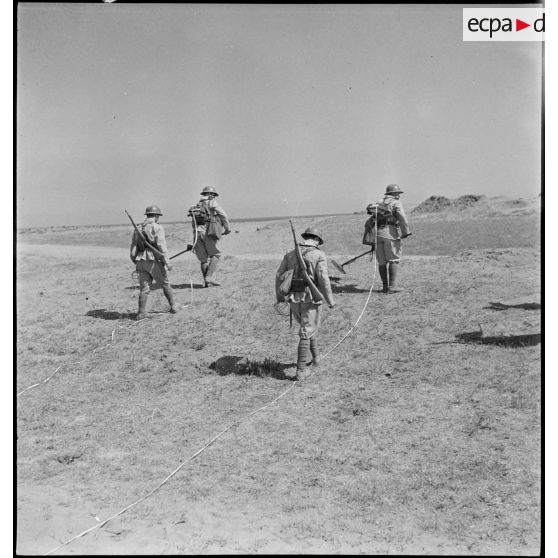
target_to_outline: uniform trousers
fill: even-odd
[[[312,302],[290,302],[290,306],[296,321],[300,325],[299,336],[302,339],[309,339],[316,334],[320,326],[323,304],[316,304]]]
[[[140,294],[149,294],[153,282],[155,281],[158,287],[169,287],[169,281],[166,268],[162,263],[155,260],[140,260],[136,262],[136,270],[138,274],[140,289]]]

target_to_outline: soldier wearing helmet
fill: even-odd
[[[219,286],[220,284],[215,278],[219,260],[221,254],[218,244],[222,234],[226,235],[231,232],[228,217],[224,211],[214,199],[219,195],[214,187],[209,186],[204,188],[201,193],[202,197],[200,201],[188,210],[188,215],[193,217],[193,224],[196,241],[193,250],[200,262],[201,269],[204,283],[204,287]]]
[[[290,303],[292,313],[300,327],[296,369],[291,369],[296,375],[296,379],[302,379],[308,375],[307,363],[311,353],[312,359],[311,364],[315,366],[319,365],[320,359],[318,344],[318,332],[322,315],[323,301],[314,302],[310,291],[298,269],[299,265],[295,249],[285,255],[276,273],[276,297],[278,302],[286,301]],[[299,244],[308,274],[323,295],[328,307],[333,308],[334,304],[327,266],[327,261],[325,253],[317,247],[324,243],[323,236],[315,227],[309,227],[301,235],[304,241]],[[284,286],[287,278],[287,287]]]
[[[367,213],[372,215],[369,221],[373,228],[377,261],[379,272],[382,282],[382,292],[388,294],[400,292],[397,283],[397,276],[402,254],[401,240],[411,235],[408,222],[401,202],[399,198],[403,192],[397,184],[391,184],[386,187],[385,193],[380,203],[367,205]]]
[[[170,313],[178,313],[178,307],[175,303],[173,290],[170,285],[167,273],[171,268],[163,226],[157,223],[162,213],[158,205],[152,205],[147,207],[145,211],[146,219],[138,227],[149,244],[145,243],[135,229],[130,248],[130,258],[136,265],[140,287],[139,302],[139,307],[136,319],[142,319],[146,317],[146,307],[151,287],[154,281],[162,290],[170,305]],[[153,251],[149,245],[155,247],[160,254]]]

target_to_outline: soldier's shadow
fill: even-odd
[[[184,283],[182,284],[170,284],[171,288],[179,290],[182,289],[187,289],[191,288],[189,283]],[[125,287],[125,289],[130,290],[139,290],[139,285],[133,285],[135,286],[131,286]],[[205,287],[201,284],[197,284],[195,283],[191,286],[195,289],[201,289]],[[151,287],[150,291],[156,290],[161,288],[157,285],[155,284]]]
[[[284,370],[291,367],[295,366],[293,363],[289,364],[280,363],[272,359],[265,359],[261,361],[252,361],[242,356],[237,356],[230,355],[221,357],[209,365],[210,369],[215,371],[222,376],[233,374],[241,376],[243,375],[263,377],[271,377],[280,380],[290,380],[293,379],[285,375]]]
[[[356,284],[345,285],[335,284],[331,284],[332,294],[347,293],[359,293],[368,292],[369,289],[362,289],[357,287]]]
[[[529,346],[535,346],[541,342],[541,333],[513,335],[505,336],[489,336],[483,337],[481,332],[474,332],[464,332],[455,336],[458,341],[462,343],[479,344],[485,344],[505,347],[518,348]]]
[[[499,311],[506,310],[512,308],[528,310],[537,310],[541,309],[541,304],[537,303],[524,303],[512,305],[502,303],[498,302],[489,302],[489,306],[482,308],[485,309],[489,309]]]
[[[189,289],[190,287],[190,283],[184,283],[182,284],[173,284],[172,283],[171,288],[176,289]],[[202,289],[204,288],[203,284],[197,284],[195,283],[191,286],[195,289]]]
[[[111,311],[104,309],[99,309],[97,310],[92,310],[88,311],[85,315],[90,317],[99,318],[107,320],[131,319],[135,319],[137,312],[127,312],[123,313],[121,312]]]

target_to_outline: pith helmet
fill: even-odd
[[[386,194],[400,194],[404,193],[397,184],[391,184],[386,187]]]
[[[305,238],[310,235],[317,237],[319,241],[319,245],[323,244],[324,242],[322,234],[315,228],[313,227],[309,227],[302,233],[301,237]]]
[[[213,195],[217,196],[219,195],[214,187],[210,186],[206,186],[208,187],[204,187],[201,193],[201,195],[204,195],[210,193],[215,194]]]
[[[148,206],[145,211],[145,215],[163,215],[160,209],[157,205],[150,205],[152,206]]]

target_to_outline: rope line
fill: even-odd
[[[128,329],[141,322],[151,318],[142,318],[142,319],[135,321],[131,324],[127,325],[117,325],[111,333],[111,340],[108,344],[92,349],[91,354],[105,349],[109,347],[113,344],[115,335],[117,329]],[[78,361],[65,365],[61,365],[48,377],[24,389],[15,395],[17,398],[27,391],[46,383],[62,368],[67,365],[67,367],[82,363],[82,361]],[[190,276],[191,298],[191,302],[181,306],[180,309],[183,309],[193,303],[193,284]],[[151,312],[157,316],[168,314],[168,312]]]
[[[115,334],[117,329],[129,328],[148,318],[143,318],[140,320],[135,321],[131,324],[127,325],[117,325],[113,330],[111,334],[111,341],[106,345],[94,348],[91,352],[91,354],[108,348],[114,341]],[[64,365],[60,365],[54,372],[52,375],[24,389],[15,395],[19,397],[25,392],[48,382]],[[190,303],[185,304],[180,307],[182,309],[190,305],[193,305],[193,286],[192,275],[190,271],[189,275],[190,291]],[[194,246],[198,239],[197,228],[194,227],[195,234],[194,237]],[[137,271],[132,271],[132,277],[138,278],[138,275]],[[159,315],[165,314],[168,312],[152,312],[152,314]],[[71,366],[82,363],[81,361],[77,361],[66,366]],[[192,221],[193,223],[193,216]]]
[[[357,326],[363,316],[366,309],[370,300],[373,290],[375,281],[376,273],[376,266],[374,266],[374,272],[370,289],[365,303],[359,316],[354,324],[340,340],[322,356],[322,359],[326,357],[342,343],[352,332]]]
[[[297,384],[296,381],[277,397],[270,402],[231,423],[222,430],[191,456],[183,462],[161,482],[153,489],[145,495],[110,517],[73,537],[46,553],[45,555],[50,555],[65,546],[87,534],[105,525],[147,499],[161,488],[189,462],[196,458],[229,430],[247,421],[254,415],[264,410],[272,405],[289,393]],[[367,298],[360,314],[354,324],[340,340],[322,356],[324,358],[333,352],[352,332],[356,328],[362,317],[368,305],[373,290],[376,274],[376,266],[375,266],[371,286]],[[190,276],[191,294],[193,290],[193,284]],[[115,328],[112,333],[111,338],[114,339]],[[51,377],[61,368],[60,366]],[[134,322],[130,327],[139,322]]]
[[[183,462],[158,485],[145,495],[112,516],[75,536],[45,554],[49,555],[55,552],[64,546],[100,527],[104,526],[109,522],[132,508],[138,504],[144,501],[156,492],[184,467],[187,463],[195,458],[209,447],[224,434],[233,427],[241,424],[257,413],[266,409],[283,397],[292,389],[297,385],[294,382],[290,387],[269,403],[253,411],[247,415],[235,421],[222,430],[191,456]]]

